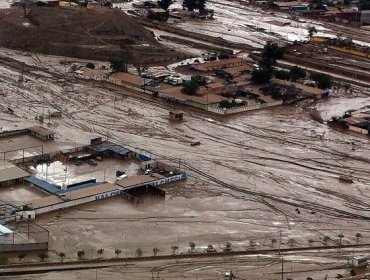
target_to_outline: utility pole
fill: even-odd
[[[280,253],[281,245],[281,229],[279,232],[279,251],[278,253],[280,256],[281,252]]]
[[[281,260],[282,260],[281,272],[281,276],[282,274],[281,280],[284,280],[284,263],[283,256]]]

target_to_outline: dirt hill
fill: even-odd
[[[24,13],[22,8],[15,8],[0,12],[0,44],[5,47],[30,51],[85,58],[100,59],[108,59],[120,53],[120,46],[125,45],[131,45],[134,51],[138,52],[147,60],[156,60],[164,54],[169,53],[173,56],[179,55],[165,49],[160,43],[156,41],[152,33],[137,23],[135,19],[127,15],[121,11],[106,8],[88,9],[59,8],[39,7],[35,6],[30,9],[27,14],[27,18],[24,18]]]

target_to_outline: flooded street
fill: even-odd
[[[57,132],[56,137],[62,141],[86,144],[90,139],[100,135],[127,147],[143,149],[150,152],[166,162],[173,162],[189,173],[189,179],[185,182],[166,187],[166,200],[135,206],[119,197],[39,217],[36,222],[50,230],[50,251],[66,252],[66,259],[76,259],[77,249],[84,249],[88,258],[96,256],[96,249],[105,248],[104,257],[113,257],[115,248],[127,249],[128,256],[134,256],[136,249],[141,247],[145,255],[153,255],[152,247],[158,247],[161,255],[170,253],[173,245],[179,245],[179,251],[187,251],[190,240],[202,251],[211,243],[218,250],[224,247],[226,242],[231,242],[234,248],[240,250],[248,248],[254,241],[264,248],[270,247],[273,238],[278,240],[281,231],[282,246],[287,247],[288,239],[294,239],[296,246],[306,247],[311,239],[316,246],[322,244],[325,236],[330,238],[328,244],[336,244],[339,234],[344,233],[343,244],[355,244],[355,233],[362,233],[361,242],[367,243],[370,239],[370,228],[368,224],[370,207],[368,189],[370,185],[370,146],[368,138],[336,131],[311,119],[304,103],[297,106],[284,106],[232,116],[224,119],[208,115],[186,107],[177,107],[185,112],[184,123],[169,123],[168,112],[174,105],[155,98],[125,92],[115,87],[108,88],[98,82],[79,80],[69,73],[64,73],[56,57],[51,59],[39,56],[40,63],[27,61],[29,67],[25,72],[25,83],[18,82],[21,64],[16,62],[0,68],[1,126],[10,127],[15,123],[21,126],[36,125],[34,103],[42,103],[48,109],[60,110],[63,114],[63,119],[51,119],[49,127]],[[319,102],[318,108],[326,119],[346,108],[369,105],[369,90],[355,87],[354,93],[341,94]],[[338,179],[342,174],[351,176],[356,180],[353,184],[340,183]],[[69,279],[75,279],[86,276],[93,271],[80,271]],[[101,279],[116,279],[113,272],[107,272]],[[149,272],[135,274],[140,279],[148,279]],[[6,106],[14,107],[14,116],[6,113]],[[200,141],[201,145],[194,147],[189,146],[192,141]],[[50,275],[38,279],[58,279]],[[18,54],[20,60],[32,60]],[[215,279],[205,274],[201,279]],[[56,255],[49,253],[51,259],[57,259]],[[183,279],[196,279],[188,275]],[[270,275],[263,279],[276,279]],[[272,270],[279,269],[277,264]]]

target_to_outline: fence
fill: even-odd
[[[283,103],[283,101],[276,101],[274,102],[268,103],[264,103],[252,106],[242,106],[228,109],[224,109],[216,107],[211,106],[207,108],[208,111],[219,114],[223,115],[227,115],[241,112],[245,112],[259,109],[276,106],[284,104]]]

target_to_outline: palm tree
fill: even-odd
[[[48,258],[48,254],[44,253],[40,253],[39,255],[38,253],[38,256],[42,262],[44,262],[46,258],[47,259]]]
[[[177,250],[178,250],[178,246],[171,246],[172,254],[175,255]]]
[[[314,33],[317,33],[317,28],[316,30],[315,26],[309,26],[308,29],[308,34],[310,39],[313,37]]]
[[[78,259],[80,260],[84,258],[84,256],[85,252],[83,250],[79,250],[77,253]]]
[[[60,252],[58,255],[61,259],[61,261],[63,261],[65,257],[65,253],[64,252]]]
[[[103,253],[104,253],[104,249],[100,248],[101,249],[97,250],[97,253],[98,255],[100,259]]]
[[[339,241],[340,246],[342,243],[342,238],[344,237],[343,233],[341,233],[338,235]]]
[[[356,233],[355,237],[356,235],[356,244],[360,243],[359,242],[359,239],[362,238],[362,234],[360,233]]]
[[[136,251],[136,255],[139,257],[141,257],[143,253],[142,249],[141,248],[137,248]]]
[[[157,247],[154,247],[153,250],[153,255],[156,256],[158,254],[159,250]]]
[[[194,242],[189,242],[189,246],[192,252],[193,251],[194,251],[196,246]]]
[[[115,249],[115,253],[117,257],[118,258],[122,251],[119,249]]]

